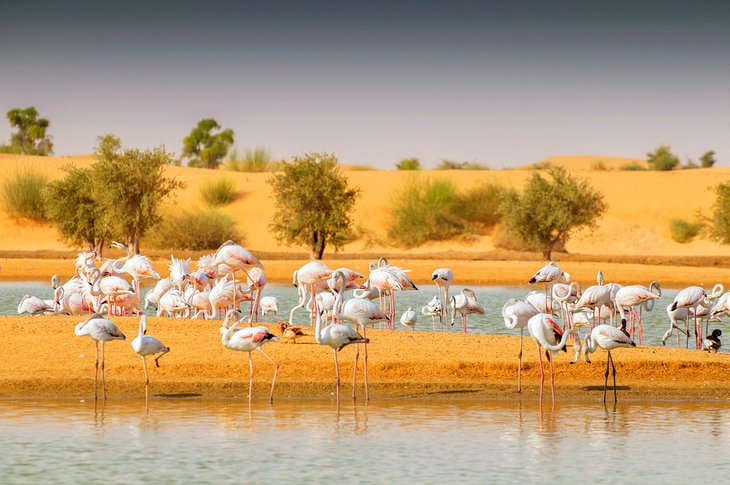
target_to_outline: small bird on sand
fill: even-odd
[[[307,335],[303,330],[302,327],[296,326],[292,326],[287,322],[284,321],[279,323],[279,326],[282,337],[288,341],[290,340],[296,343],[296,338]]]
[[[717,352],[721,347],[721,342],[719,338],[722,334],[721,329],[714,329],[711,335],[708,335],[703,341],[702,349],[700,350],[717,353]]]

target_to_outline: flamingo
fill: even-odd
[[[439,318],[443,324],[443,310],[449,300],[448,292],[451,284],[452,284],[454,276],[452,270],[448,268],[438,268],[432,272],[431,279],[437,287],[438,294],[441,304],[442,311]]]
[[[570,274],[561,270],[553,260],[536,272],[528,282],[530,284],[540,283],[545,285],[545,290],[546,300],[549,300],[548,289],[553,283],[562,281],[565,282],[570,282]]]
[[[475,293],[470,288],[463,288],[460,294],[454,295],[451,299],[452,312],[451,325],[453,325],[457,310],[461,314],[461,318],[463,333],[467,332],[466,320],[468,314],[478,313],[484,315],[485,311],[484,307],[478,303]]]
[[[596,309],[599,309],[604,305],[608,306],[611,301],[611,293],[614,287],[610,284],[606,285],[602,284],[603,276],[600,270],[598,279],[600,284],[591,286],[585,289],[581,296],[575,304],[574,309],[576,310],[589,309],[593,311],[593,326],[595,326],[597,322]]]
[[[688,348],[688,342],[690,333],[688,329],[689,327],[689,316],[690,312],[688,308],[684,307],[679,307],[672,310],[671,308],[673,304],[671,303],[667,305],[666,309],[670,322],[669,329],[664,334],[662,338],[662,345],[665,345],[667,340],[675,329],[677,330],[677,348],[679,348],[680,342],[680,338],[679,334],[681,330],[676,322],[680,321],[685,321],[685,328],[683,332],[686,334],[686,348]]]
[[[127,338],[112,321],[105,318],[100,313],[94,313],[86,320],[77,324],[74,330],[75,335],[80,336],[88,336],[94,340],[96,349],[95,356],[94,385],[94,400],[97,401],[97,377],[99,365],[99,342],[102,342],[101,351],[101,368],[103,395],[103,399],[106,399],[105,378],[105,359],[104,355],[105,345],[106,341],[119,340],[124,340]]]
[[[545,354],[550,365],[551,389],[552,402],[554,407],[555,399],[554,390],[553,355],[562,350],[566,352],[565,345],[570,335],[576,335],[575,329],[569,329],[564,332],[552,315],[545,313],[538,313],[529,319],[527,325],[528,330],[536,345],[539,360],[540,372],[540,390],[539,394],[540,406],[542,407],[544,376],[542,356],[542,349],[545,349]]]
[[[523,344],[523,339],[524,329],[530,318],[540,313],[534,306],[527,302],[517,300],[513,298],[508,300],[503,306],[501,312],[506,328],[512,330],[518,328],[520,329],[520,343],[518,357],[518,388],[517,392],[521,393],[521,364]]]
[[[340,381],[338,361],[337,356],[339,351],[343,348],[349,345],[363,343],[366,347],[369,340],[347,325],[341,324],[334,324],[323,327],[320,312],[315,315],[315,339],[318,344],[328,346],[333,349],[336,377],[336,395],[338,406],[340,399]],[[353,389],[356,387],[355,372],[353,375]],[[354,367],[357,368],[357,352],[356,354]],[[355,394],[353,390],[353,400],[355,398]]]
[[[229,266],[233,271],[233,286],[236,287],[235,270],[243,271],[249,279],[249,270],[255,267],[263,269],[263,265],[252,253],[242,246],[234,241],[228,240],[221,245],[213,256],[212,260],[210,263],[211,266]],[[237,309],[237,296],[234,292],[233,299],[233,306]]]
[[[159,299],[168,291],[174,287],[172,280],[168,277],[158,280],[154,288],[148,291],[145,296],[145,310],[150,306],[154,306],[156,309],[159,305]]]
[[[186,290],[185,299],[191,310],[195,308],[195,312],[192,318],[197,319],[202,313],[203,319],[208,319],[213,312],[212,305],[210,299],[210,291],[206,289],[202,291],[198,290],[193,286],[191,286]]]
[[[708,294],[701,286],[690,286],[678,292],[670,308],[673,311],[679,308],[685,308],[692,309],[694,313],[694,320],[697,348],[700,349],[701,339],[701,328],[698,328],[697,317],[697,313],[698,307],[710,308],[712,305],[712,300],[718,298],[724,291],[724,287],[720,284],[716,284],[713,288],[712,294]]]
[[[555,305],[555,301],[549,301],[545,294],[541,291],[536,291],[532,290],[525,296],[525,300],[532,305],[542,313],[547,313],[554,314],[557,309]]]
[[[435,331],[435,317],[441,315],[443,310],[441,305],[441,301],[438,296],[434,296],[430,302],[425,306],[421,307],[421,314],[425,316],[431,316],[432,320],[432,330]],[[443,324],[441,324],[441,329],[443,329]]]
[[[591,363],[587,355],[595,351],[600,347],[608,352],[607,365],[605,373],[603,400],[605,405],[609,370],[612,369],[613,374],[614,402],[617,402],[616,377],[616,371],[611,351],[616,348],[623,347],[634,347],[636,346],[627,333],[621,329],[608,325],[602,324],[595,327],[584,339],[586,361]]]
[[[568,305],[573,304],[580,298],[580,287],[578,282],[571,282],[570,284],[558,283],[553,284],[551,292],[553,301],[557,301],[559,305],[561,314],[562,327],[566,329],[566,320],[568,320],[568,325],[572,326],[570,319],[570,313],[568,310]],[[553,313],[551,312],[544,311],[547,313]],[[547,302],[545,306],[547,309]]]
[[[178,290],[183,291],[183,282],[187,280],[190,272],[189,265],[191,258],[184,260],[181,258],[178,259],[171,255],[171,263],[168,264],[169,272],[169,278],[172,283]]]
[[[221,327],[220,330],[223,335],[221,340],[223,345],[232,350],[248,352],[249,368],[249,383],[248,400],[251,402],[253,378],[253,368],[251,352],[258,349],[274,366],[274,374],[271,387],[269,401],[273,403],[273,392],[279,366],[272,358],[265,353],[262,347],[265,343],[270,341],[279,342],[279,339],[268,331],[267,327],[262,326],[245,328],[236,330],[241,321],[240,314],[237,310],[229,310]],[[229,323],[231,319],[235,319],[233,325],[229,327]]]
[[[141,358],[145,375],[145,396],[148,397],[149,379],[146,364],[146,356],[150,355],[161,354],[154,359],[157,367],[159,367],[159,359],[169,352],[170,348],[165,346],[161,341],[154,337],[146,335],[147,327],[145,315],[141,315],[139,329],[137,337],[131,343],[132,348]]]
[[[415,311],[410,307],[401,315],[400,322],[404,326],[412,328],[410,329],[415,331],[415,326],[417,322],[417,315]]]
[[[176,288],[172,288],[160,297],[159,304],[157,310],[157,316],[159,317],[166,312],[168,317],[172,317],[174,315],[179,317],[184,313],[190,311],[190,306],[187,302],[182,292]]]
[[[19,315],[24,313],[28,313],[33,316],[38,315],[52,314],[55,313],[55,300],[44,300],[38,297],[30,295],[24,295],[19,304],[17,310]]]
[[[264,287],[267,283],[267,278],[262,268],[258,267],[253,267],[248,271],[247,284],[255,289],[255,295],[252,297],[250,310],[249,314],[252,322],[254,318],[258,318],[259,307],[261,298],[261,293]],[[277,320],[278,318],[278,312],[277,314]]]
[[[632,332],[634,327],[633,323],[635,314],[638,326],[639,336],[639,345],[643,344],[643,330],[642,326],[641,315],[637,315],[634,307],[639,306],[639,312],[641,312],[645,303],[661,297],[661,288],[658,282],[652,281],[649,286],[649,288],[639,285],[624,286],[617,290],[613,300],[622,320],[626,320],[625,308],[629,308],[629,321]]]
[[[368,379],[367,367],[368,361],[368,354],[366,334],[366,325],[373,325],[381,321],[385,321],[390,323],[389,317],[374,304],[367,300],[354,298],[343,302],[343,298],[345,285],[345,277],[342,272],[336,271],[333,274],[333,278],[338,286],[336,286],[337,296],[333,309],[333,315],[335,319],[340,319],[349,321],[361,326],[363,330],[364,346],[364,374],[366,401],[369,400]],[[359,357],[359,345],[356,349],[353,382],[355,384],[355,379],[357,367],[357,361]],[[353,401],[356,397],[356,388],[353,384]]]
[[[721,342],[719,338],[722,334],[722,331],[719,329],[714,329],[711,335],[708,335],[703,341],[702,349],[700,349],[704,351],[713,352],[717,353],[721,346]]]
[[[372,285],[378,289],[382,301],[382,296],[387,293],[389,296],[389,306],[384,304],[380,307],[385,311],[388,307],[388,318],[391,323],[394,321],[396,312],[395,308],[394,291],[419,290],[406,274],[409,270],[405,270],[397,266],[390,265],[385,258],[381,258],[382,265],[378,266],[373,263],[370,264],[370,271],[368,279]]]
[[[262,314],[265,318],[268,324],[268,314],[273,312],[279,324],[280,320],[278,314],[278,302],[276,298],[272,296],[267,296],[260,298],[260,302],[259,302]]]
[[[95,267],[93,260],[96,256],[95,250],[90,252],[80,252],[74,262],[75,268],[75,272],[79,275],[88,275]]]
[[[299,298],[299,303],[291,309],[289,321],[293,323],[293,317],[296,310],[305,306],[307,297],[307,288],[310,291],[312,300],[312,310],[310,315],[316,314],[316,296],[315,285],[319,283],[324,283],[332,276],[333,272],[328,266],[320,261],[310,261],[301,267],[293,273],[293,284],[298,288]]]
[[[137,255],[132,256],[127,246],[121,243],[116,242],[112,242],[110,246],[126,251],[127,255],[116,260],[112,265],[112,269],[117,273],[126,273],[130,275],[136,280],[142,277],[160,279],[160,275],[155,270],[149,258],[145,256]]]

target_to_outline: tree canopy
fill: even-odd
[[[405,158],[396,163],[396,169],[401,170],[421,170],[420,159],[413,157],[410,158]]]
[[[680,165],[679,158],[671,152],[670,147],[665,145],[661,145],[652,152],[647,153],[647,161],[652,169],[660,171],[669,171]]]
[[[104,227],[116,237],[126,240],[128,246],[133,253],[139,254],[139,241],[145,231],[160,221],[160,207],[164,199],[176,189],[185,186],[182,182],[164,176],[164,167],[172,162],[172,156],[161,147],[151,150],[125,149],[117,152],[100,154],[99,159],[93,167],[91,188],[93,198],[101,208],[101,221]]]
[[[713,167],[716,162],[715,155],[715,151],[709,150],[702,155],[699,159],[702,168],[709,168]]]
[[[51,155],[53,151],[53,145],[49,135],[46,132],[50,125],[50,121],[45,118],[40,118],[38,113],[35,107],[31,106],[25,109],[16,108],[12,109],[7,112],[7,118],[11,127],[17,130],[11,136],[11,142],[8,151],[15,153],[34,155]]]
[[[542,252],[546,259],[550,259],[554,247],[559,243],[564,243],[580,228],[593,228],[607,208],[602,195],[590,186],[586,180],[573,178],[563,167],[553,167],[547,171],[549,178],[543,178],[537,171],[533,172],[521,193],[515,192],[508,193],[501,206],[502,220],[505,230],[519,240]]]
[[[280,170],[266,181],[272,186],[276,207],[273,220],[269,227],[278,242],[288,245],[296,244],[308,247],[312,259],[321,259],[327,244],[332,244],[337,250],[351,237],[352,213],[359,189],[349,187],[347,178],[340,172],[337,160],[333,154],[321,153],[310,153],[281,164]]]
[[[730,182],[724,182],[714,187],[716,197],[712,208],[712,212],[709,218],[705,219],[708,230],[709,236],[713,239],[723,244],[730,244]]]
[[[188,158],[188,165],[192,167],[199,167],[213,169],[217,168],[228,152],[234,142],[234,133],[232,129],[227,129],[214,133],[217,130],[221,130],[221,127],[215,119],[207,118],[199,121],[197,125],[183,141],[182,158]]]

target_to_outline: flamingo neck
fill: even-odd
[[[226,330],[222,337],[222,343],[227,346],[233,333],[239,325],[241,321],[239,318],[233,325]],[[230,320],[230,316],[226,314],[226,317],[223,323],[223,326],[227,326]]]

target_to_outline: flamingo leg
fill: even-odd
[[[608,356],[611,362],[613,378],[614,396],[614,401],[616,404],[617,400],[617,396],[616,379],[616,370],[612,355],[609,350],[608,355]]]
[[[146,365],[146,361],[144,356],[140,355],[140,357],[142,361],[145,377],[145,397],[147,400],[148,394],[149,380],[148,373]]]
[[[97,389],[99,361],[99,342],[95,340],[95,360],[94,383],[94,399],[96,402],[97,398]]]
[[[352,398],[354,402],[356,399],[356,385],[357,365],[360,352],[359,345],[360,344],[356,344],[355,347],[356,348],[355,353],[354,362],[353,375],[352,394],[353,392]]]
[[[605,374],[604,388],[603,399],[604,405],[606,402],[606,394],[608,378],[609,374],[610,358],[610,353],[609,351],[609,356],[607,359],[607,364]]]
[[[251,352],[248,352],[249,370],[249,381],[248,398],[249,404],[251,401],[252,394],[253,374],[253,368]]]
[[[334,355],[334,359],[336,375],[336,396],[338,408],[339,408],[340,396],[340,378],[339,373],[338,360],[337,356],[338,352],[336,349],[333,349]]]
[[[540,384],[539,397],[540,407],[542,411],[543,390],[544,378],[544,372],[543,367],[542,354],[540,345],[537,345],[537,349],[539,361],[540,373]]]
[[[521,394],[521,365],[523,346],[523,338],[524,328],[525,327],[521,328],[519,352],[518,355],[518,388],[517,392]]]
[[[462,313],[462,321],[463,333],[467,333],[466,320],[466,313]]]
[[[552,402],[553,408],[555,403],[554,382],[553,361],[553,359],[550,353],[547,353],[547,358],[549,362],[550,369],[551,389],[551,394]]]
[[[103,399],[106,400],[105,376],[105,341],[102,341],[101,350],[101,371],[102,381]]]
[[[639,345],[643,345],[643,328],[642,323],[643,305],[641,305],[639,310],[638,321],[639,341]]]
[[[264,356],[274,365],[274,376],[273,376],[271,388],[270,393],[270,403],[273,402],[273,395],[275,383],[277,377],[279,366],[272,358],[265,353],[261,347],[259,347],[259,349]]]
[[[368,372],[368,349],[367,342],[363,343],[364,349],[364,370],[365,392],[365,397],[367,403],[369,400],[369,395]],[[363,337],[366,338],[366,332],[364,324],[363,327]]]

